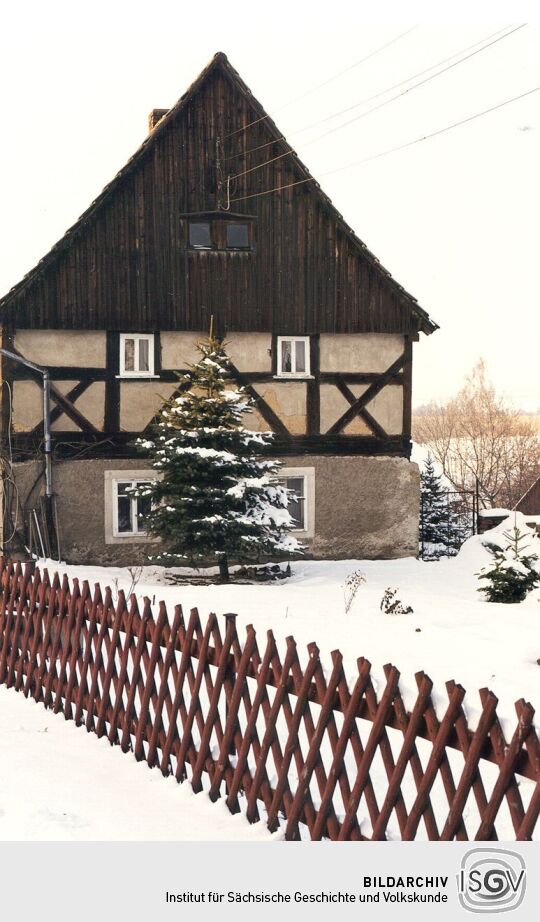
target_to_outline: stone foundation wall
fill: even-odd
[[[301,456],[286,459],[287,466],[311,465],[315,467],[315,535],[309,546],[313,556],[319,558],[391,559],[418,555],[418,535],[420,482],[418,466],[403,458],[348,456]]]
[[[303,455],[282,459],[287,468],[314,468],[315,488],[314,533],[312,538],[302,539],[308,546],[308,555],[317,558],[387,559],[418,555],[419,472],[418,466],[402,458],[350,456],[321,456]],[[110,565],[128,565],[148,562],[148,554],[159,552],[156,546],[132,537],[124,546],[121,542],[105,543],[105,472],[150,469],[140,458],[66,461],[54,465],[54,481],[61,532],[62,558],[71,563]],[[43,491],[43,481],[38,481],[32,496],[28,494],[41,469],[41,461],[16,464],[14,468],[23,505],[37,506],[36,494]]]

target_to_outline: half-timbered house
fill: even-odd
[[[148,430],[161,403],[175,391],[176,373],[195,359],[197,340],[207,332],[211,315],[232,361],[235,377],[257,401],[249,424],[274,431],[274,453],[283,460],[283,477],[297,494],[294,509],[299,533],[315,556],[393,557],[417,553],[419,475],[410,458],[412,352],[420,333],[429,334],[437,327],[352,231],[222,53],[218,53],[173,108],[151,113],[149,134],[137,152],[52,250],[0,301],[3,347],[50,371],[54,494],[63,556],[74,562],[126,562],[144,558],[149,548],[136,503],[127,493],[129,486],[155,476],[148,462],[133,449],[134,438]],[[43,488],[42,459],[43,405],[40,374],[3,356],[2,423],[4,446],[10,435],[17,492],[19,526],[38,505]]]

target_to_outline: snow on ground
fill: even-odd
[[[540,708],[540,590],[533,591],[522,604],[489,604],[477,591],[480,584],[474,573],[491,560],[481,543],[487,536],[469,538],[456,558],[427,562],[412,558],[382,561],[293,561],[291,579],[254,585],[169,585],[166,578],[176,571],[147,566],[134,591],[140,600],[146,595],[157,603],[164,599],[171,614],[175,603],[181,603],[186,615],[192,607],[198,607],[203,623],[209,613],[237,612],[240,635],[245,624],[254,624],[262,647],[267,629],[272,628],[280,645],[288,635],[294,635],[303,656],[306,644],[315,640],[329,666],[328,652],[338,648],[343,653],[348,677],[355,678],[357,657],[364,656],[371,661],[379,689],[384,682],[383,664],[392,663],[402,671],[400,686],[407,705],[412,708],[417,690],[414,674],[422,669],[434,680],[434,703],[441,716],[448,701],[444,682],[452,678],[468,691],[464,707],[473,726],[480,709],[479,688],[488,687],[500,698],[498,712],[509,734],[516,726],[514,702],[523,697]],[[47,560],[48,568],[117,589],[128,590],[132,578],[127,569],[59,565]],[[400,600],[414,609],[413,615],[385,615],[378,608],[385,588],[397,588]],[[343,585],[348,575],[360,569],[367,579],[359,589],[349,613],[345,613]],[[508,521],[497,528],[500,532],[508,529]]]
[[[250,826],[242,815],[232,816],[223,802],[212,803],[204,792],[195,796],[189,784],[177,784],[172,777],[164,778],[158,770],[150,770],[145,762],[137,763],[133,756],[90,733],[30,700],[25,699],[20,692],[0,686],[0,840],[84,840],[269,841],[273,838],[262,823]]]

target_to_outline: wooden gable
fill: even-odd
[[[0,301],[3,320],[8,328],[123,330],[206,330],[211,313],[221,331],[278,331],[282,333],[430,333],[437,327],[412,297],[396,282],[346,224],[226,59],[220,52],[176,105],[160,119],[136,154],[49,254]],[[223,209],[228,203],[231,211],[251,221],[252,245],[247,251],[199,251],[189,248],[189,216],[208,214],[217,222],[231,220]],[[247,170],[244,176],[228,178]]]

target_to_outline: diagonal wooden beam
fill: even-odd
[[[233,364],[229,362],[231,374],[237,384],[241,385],[255,402],[258,411],[275,433],[277,433],[282,436],[290,436],[289,431],[282,421],[258,392],[252,387],[244,376]]]
[[[340,433],[346,425],[354,419],[366,406],[392,379],[403,367],[406,360],[406,353],[403,353],[387,370],[380,375],[377,381],[370,385],[363,395],[357,399],[349,408],[332,426],[328,431],[327,435]]]
[[[356,415],[363,419],[371,430],[373,434],[380,438],[387,438],[388,434],[385,430],[366,408],[360,408]],[[337,388],[348,401],[351,407],[355,405],[358,399],[338,374],[335,381]]]
[[[178,386],[168,398],[163,398],[163,405],[155,413],[152,418],[145,427],[142,433],[143,436],[149,435],[158,423],[159,421],[161,410],[164,405],[173,401],[184,393],[188,389],[189,384],[185,382],[179,382]]]
[[[65,397],[58,389],[52,381],[50,383],[50,393],[55,402],[61,407],[63,412],[85,432],[95,435],[101,435],[104,434],[92,424],[76,407],[69,398]],[[22,358],[25,358],[16,347],[12,346],[11,348],[14,353]]]
[[[62,394],[52,381],[50,385],[51,396],[64,413],[85,432],[97,435],[104,434],[98,429],[81,413],[70,399]]]
[[[80,381],[65,395],[67,400],[74,402],[94,383],[91,379],[84,381]],[[64,410],[57,405],[51,410],[50,419],[51,424],[57,421],[63,414]],[[29,434],[32,436],[38,436],[42,431],[43,425],[40,421]]]

